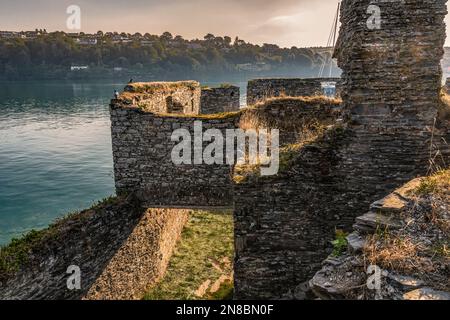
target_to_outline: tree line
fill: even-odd
[[[61,32],[43,33],[31,39],[18,37],[0,39],[0,80],[87,78],[104,78],[127,75],[144,75],[156,78],[192,78],[192,76],[213,76],[247,74],[274,76],[294,72],[300,76],[316,76],[324,59],[329,59],[330,51],[325,48],[282,48],[271,44],[257,45],[246,42],[236,37],[233,41],[231,37],[219,37],[209,34],[200,40],[186,40],[179,36],[174,36],[168,32],[159,36],[147,34],[105,33],[100,31],[94,35],[79,34],[75,36]],[[70,70],[72,66],[89,66],[81,71]],[[86,44],[86,39],[96,39],[93,43]]]

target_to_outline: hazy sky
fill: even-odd
[[[0,29],[18,31],[45,28],[49,31],[60,30],[67,31],[66,22],[68,15],[65,11],[69,5],[78,5],[81,9],[82,32],[106,31],[135,32],[159,34],[167,30],[175,35],[179,34],[187,39],[202,38],[207,33],[212,33],[218,36],[228,35],[232,37],[239,36],[241,39],[255,43],[275,43],[281,46],[325,46],[337,6],[337,0],[69,0],[0,0]],[[450,35],[450,16],[446,19],[449,26],[447,30]],[[450,38],[447,42],[450,46]]]

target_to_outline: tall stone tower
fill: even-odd
[[[265,298],[303,297],[306,284],[320,267],[320,263],[329,255],[335,229],[350,230],[355,218],[368,211],[371,203],[385,196],[414,177],[426,174],[429,168],[430,154],[441,148],[440,158],[450,163],[450,146],[439,141],[450,141],[449,131],[438,126],[439,93],[442,74],[440,63],[445,37],[446,0],[343,0],[341,8],[341,29],[335,55],[343,72],[342,94],[345,119],[345,126],[329,133],[328,137],[301,149],[290,169],[270,179],[259,180],[257,184],[241,184],[235,187],[235,223],[236,245],[235,274],[235,297],[244,299]]]
[[[436,148],[440,141],[439,134],[447,134],[434,128],[438,112],[442,77],[441,62],[444,53],[443,48],[446,36],[444,19],[447,12],[446,0],[343,0],[341,8],[341,28],[335,55],[343,72],[343,96],[345,115],[354,136],[350,144],[342,152],[344,170],[352,173],[348,177],[349,187],[367,184],[380,191],[391,191],[399,184],[419,175],[425,174],[429,166],[430,148]],[[363,187],[361,196],[369,196],[372,192]],[[442,150],[443,154],[449,150]]]
[[[341,10],[341,30],[335,55],[343,72],[343,95],[344,105],[351,120],[357,125],[382,128],[414,127],[418,129],[432,125],[436,115],[442,76],[440,61],[443,56],[443,46],[446,38],[444,18],[447,13],[446,0],[343,0]]]

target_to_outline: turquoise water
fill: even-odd
[[[110,84],[92,83],[78,84],[63,82],[9,82],[0,84],[0,246],[30,230],[44,228],[57,218],[71,212],[90,207],[93,203],[114,194],[114,185],[109,113],[108,105],[114,89],[120,90],[124,87],[123,83]],[[243,94],[241,100],[245,100],[245,83],[241,82]],[[216,85],[210,82],[206,85]]]
[[[74,84],[50,82],[0,83],[0,244],[4,244],[12,238],[30,230],[43,228],[58,217],[70,212],[91,206],[95,202],[114,193],[114,187],[108,103],[114,89],[124,85]]]

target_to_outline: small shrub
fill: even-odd
[[[336,230],[336,239],[332,242],[333,248],[334,246],[333,252],[333,256],[338,257],[342,255],[347,249],[348,243],[346,238],[349,234],[347,233],[342,230]]]

